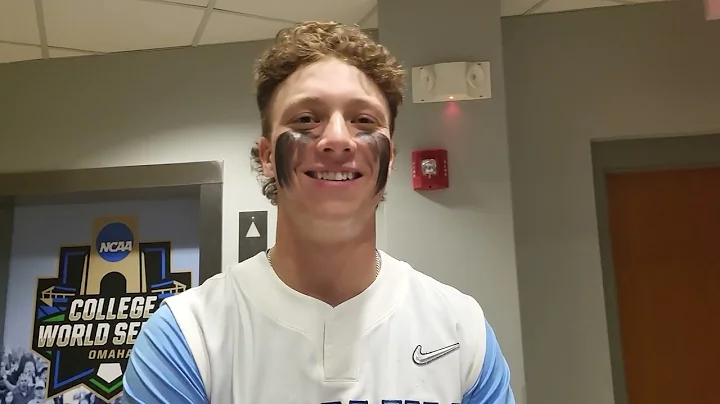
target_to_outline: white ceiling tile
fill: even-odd
[[[49,46],[53,46],[103,52],[112,52],[173,47],[190,45],[204,13],[203,9],[163,3],[135,0],[53,0],[44,2],[45,19]]]
[[[574,10],[613,6],[620,6],[621,4],[617,2],[606,0],[550,0],[545,4],[534,10],[532,14],[554,13],[559,12]]]
[[[190,5],[200,6],[204,7],[208,5],[209,0],[166,0],[175,3],[185,4]]]
[[[82,56],[97,55],[91,52],[86,52],[74,50],[65,49],[49,48],[49,58],[58,58],[75,57]]]
[[[42,57],[40,48],[36,46],[19,45],[0,43],[0,63],[7,63],[28,60],[39,59]]]
[[[359,25],[363,29],[377,29],[378,27],[378,12],[376,7],[371,14],[367,16],[367,18]],[[357,22],[360,23],[360,21]]]
[[[31,44],[40,44],[34,1],[30,0],[0,0],[0,40],[26,43]]]
[[[508,16],[521,15],[528,11],[542,0],[501,0],[501,16]]]
[[[317,20],[324,21],[331,20],[344,23],[356,23],[369,11],[375,6],[376,0],[310,0],[304,1],[282,0],[217,0],[216,8],[292,21],[300,21]]]
[[[279,30],[287,27],[291,25],[290,23],[277,22],[242,16],[226,12],[214,11],[211,15],[200,42],[201,45],[210,44],[236,42],[250,41],[263,39],[274,38]]]

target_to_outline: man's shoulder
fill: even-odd
[[[460,321],[467,319],[472,319],[473,321],[484,320],[484,314],[482,309],[477,300],[472,296],[455,287],[441,281],[416,269],[408,263],[400,261],[408,270],[409,288],[412,299],[440,308],[443,308],[453,313],[455,318]]]
[[[434,325],[432,333],[447,333],[446,338],[454,338],[459,347],[462,390],[465,395],[463,403],[489,402],[498,403],[513,403],[512,394],[509,390],[507,365],[500,351],[493,332],[489,325],[484,312],[476,298],[450,285],[412,268],[409,264],[405,263],[405,267],[408,271],[410,298],[410,303],[407,307],[411,316],[427,324],[429,319]]]
[[[461,368],[464,369],[463,384],[464,391],[468,390],[476,380],[481,368],[486,348],[486,320],[484,312],[476,298],[454,287],[416,269],[409,264],[400,261],[401,266],[406,272],[408,296],[402,313],[411,321],[421,324],[433,324],[432,333],[442,335],[442,339],[451,339],[459,344],[461,356]]]
[[[216,309],[222,307],[223,303],[228,303],[235,302],[235,295],[238,291],[237,285],[242,284],[239,280],[258,272],[261,267],[260,258],[260,253],[258,255],[242,262],[233,265],[224,271],[208,279],[198,286],[189,289],[177,295],[165,299],[165,303],[172,308],[175,306],[191,306],[199,308],[212,308]]]
[[[220,350],[230,355],[228,346],[233,335],[224,331],[228,329],[239,329],[246,319],[242,313],[247,313],[247,310],[238,310],[243,301],[247,302],[243,295],[243,283],[250,277],[256,277],[263,272],[262,256],[258,255],[231,267],[221,273],[209,278],[199,286],[191,288],[177,295],[164,299],[161,307],[153,314],[144,327],[150,326],[146,334],[156,333],[155,338],[178,338],[182,340],[196,365],[198,373],[203,381],[209,385],[211,374],[211,365],[210,358],[215,357]],[[184,362],[182,358],[176,361]],[[250,304],[245,304],[246,309]]]

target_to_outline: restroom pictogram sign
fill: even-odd
[[[267,211],[249,211],[249,212],[239,212],[239,247],[238,262],[241,262],[256,255],[261,252],[266,251],[268,247],[267,234],[268,223],[267,222]]]

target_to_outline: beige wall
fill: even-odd
[[[704,21],[702,0],[656,3],[630,7],[615,7],[560,14],[504,19],[503,30],[510,138],[510,151],[524,355],[529,404],[613,404],[613,395],[592,176],[590,140],[627,137],[672,136],[720,132],[720,23]]]

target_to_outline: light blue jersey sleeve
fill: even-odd
[[[473,386],[464,396],[462,400],[462,404],[515,404],[515,399],[510,384],[510,372],[509,367],[502,353],[494,332],[488,322],[485,322],[486,332],[486,348],[484,360],[482,368],[477,380]]]
[[[162,305],[148,320],[143,326],[134,345],[123,380],[124,390],[122,399],[124,403],[136,404],[209,404],[202,379],[189,347],[168,305]]]

